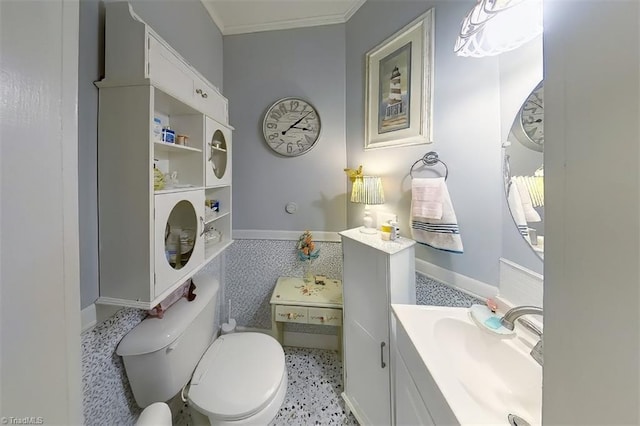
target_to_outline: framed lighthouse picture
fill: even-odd
[[[366,56],[365,119],[365,150],[370,149],[432,143],[432,117],[433,43],[433,8],[424,14],[368,52]]]

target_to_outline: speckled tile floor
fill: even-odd
[[[284,347],[288,378],[287,392],[282,407],[270,426],[342,425],[357,426],[357,421],[352,414],[346,415],[344,402],[340,396],[343,390],[342,359],[336,351],[290,347]],[[188,411],[180,411],[174,419],[174,425],[187,426],[195,424]]]
[[[284,402],[278,414],[271,424],[272,426],[291,425],[359,425],[352,414],[346,416],[344,402],[340,395],[343,390],[342,360],[336,351],[313,349],[285,347],[285,358],[289,376],[287,392]]]

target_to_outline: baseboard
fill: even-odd
[[[93,328],[97,323],[96,304],[92,304],[81,310],[81,334]]]
[[[233,240],[274,240],[297,241],[304,230],[298,231],[261,230],[239,229],[235,229],[231,231]],[[315,231],[311,231],[315,241],[328,242],[341,242],[338,232]]]
[[[481,299],[494,298],[498,295],[498,288],[494,286],[464,275],[449,270],[420,259],[416,258],[415,262],[416,272],[420,273],[430,278],[445,284],[462,292]]]
[[[116,314],[119,310],[123,308],[122,306],[110,305],[102,305],[98,303],[94,303],[81,310],[81,334],[91,330],[97,325],[102,323]]]
[[[284,342],[283,346],[289,346],[317,349],[334,350],[338,350],[338,335],[331,335],[307,333],[284,331]],[[272,335],[271,329],[263,329],[248,327],[238,326],[237,329],[240,332],[258,332],[270,335]]]
[[[500,297],[506,300],[513,306],[530,305],[543,307],[543,276],[520,265],[504,258],[500,258]]]

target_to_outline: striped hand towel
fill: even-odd
[[[412,181],[412,208],[411,227],[412,237],[418,242],[440,250],[456,253],[463,253],[463,247],[456,216],[452,204],[450,197],[444,178],[414,178]],[[433,188],[435,179],[439,181],[440,191],[431,192],[439,198],[442,204],[442,214],[440,219],[427,218],[420,215],[419,209],[414,209],[415,203],[425,202],[424,197],[425,191],[420,188]]]

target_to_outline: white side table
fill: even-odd
[[[282,344],[284,340],[284,322],[338,326],[338,351],[341,352],[342,340],[342,308],[343,304],[342,293],[342,280],[326,279],[324,285],[306,282],[302,278],[286,277],[280,277],[277,281],[270,302],[272,309],[272,331],[275,338]]]

